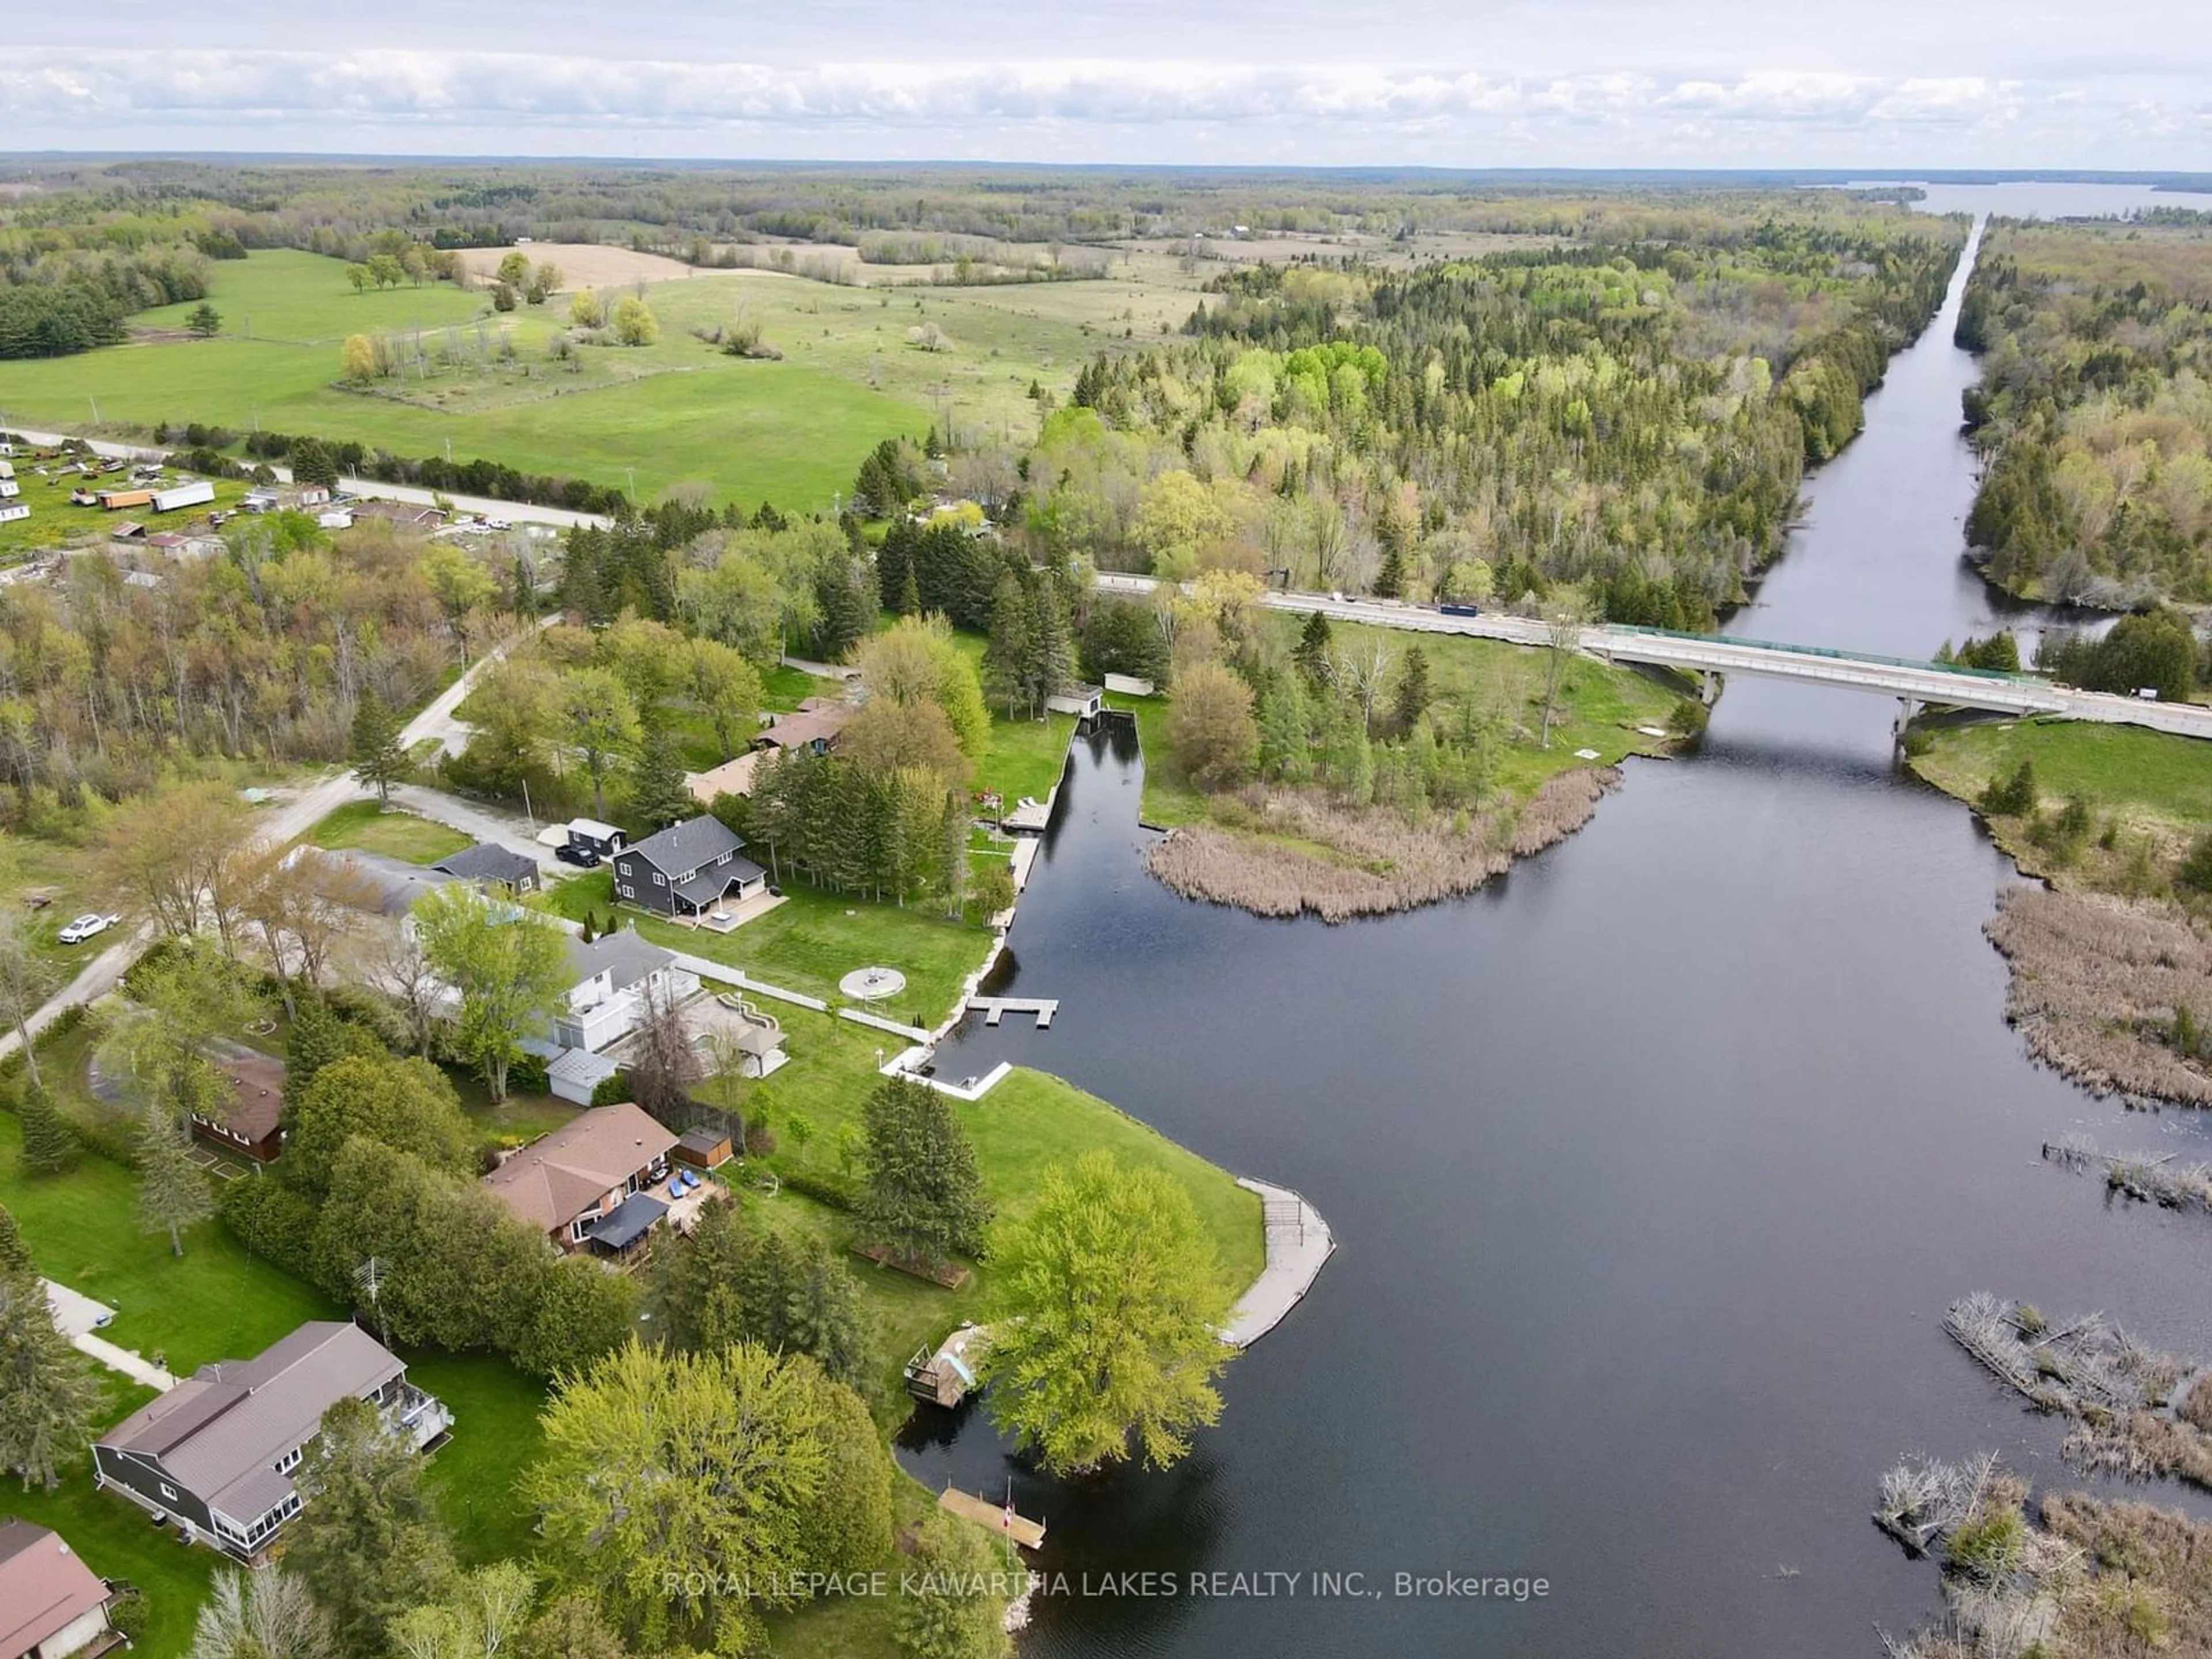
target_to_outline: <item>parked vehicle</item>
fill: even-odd
[[[603,861],[601,854],[593,848],[573,842],[559,845],[555,850],[555,857],[558,860],[581,869],[597,868]]]
[[[107,930],[121,921],[118,915],[88,914],[76,917],[56,934],[59,943],[71,945],[85,941]]]

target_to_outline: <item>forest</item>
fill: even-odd
[[[1956,339],[1984,357],[1982,382],[1966,395],[1965,418],[1987,461],[1967,530],[1991,582],[2020,596],[2126,611],[2168,599],[2198,604],[2212,601],[2212,228],[2166,214],[2155,224],[2024,223],[1992,228],[1967,289]]]

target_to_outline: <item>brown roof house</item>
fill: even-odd
[[[193,1112],[189,1121],[193,1137],[215,1148],[265,1164],[274,1161],[281,1153],[283,1138],[280,1122],[287,1069],[283,1060],[237,1044],[223,1042],[210,1055],[223,1076],[226,1087],[207,1113]]]
[[[668,1205],[648,1192],[669,1176],[669,1158],[678,1139],[636,1104],[623,1103],[586,1109],[570,1122],[513,1153],[483,1181],[519,1218],[549,1234],[562,1249],[623,1256],[667,1215]]]
[[[0,1523],[0,1659],[70,1659],[70,1656],[102,1654],[123,1639],[108,1625],[111,1589],[52,1530],[16,1518]]]
[[[859,706],[837,698],[810,697],[801,702],[796,712],[776,716],[755,740],[755,748],[775,748],[787,752],[804,748],[818,756],[829,752],[845,727],[860,713]]]
[[[369,1401],[380,1407],[387,1426],[418,1451],[442,1439],[453,1420],[443,1404],[407,1382],[405,1364],[367,1333],[350,1322],[314,1322],[303,1325],[252,1360],[212,1363],[129,1417],[94,1443],[95,1481],[182,1527],[188,1541],[204,1541],[249,1565],[260,1565],[277,1532],[301,1506],[293,1478],[331,1405],[348,1397]]]

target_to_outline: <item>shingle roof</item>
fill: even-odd
[[[547,1231],[564,1225],[639,1170],[667,1155],[678,1139],[635,1104],[625,1103],[586,1109],[566,1125],[515,1152],[483,1182],[523,1219]]]
[[[291,1491],[289,1478],[273,1474],[276,1461],[313,1436],[325,1410],[341,1399],[366,1396],[404,1373],[404,1365],[360,1327],[343,1322],[313,1322],[302,1326],[252,1359],[212,1364],[128,1418],[98,1442],[104,1447],[157,1457],[173,1479],[235,1521],[251,1523]]]
[[[55,1532],[21,1519],[0,1522],[0,1659],[18,1659],[109,1599],[106,1587]]]
[[[664,830],[631,846],[626,852],[641,855],[665,874],[674,875],[693,871],[725,854],[739,849],[744,842],[718,819],[704,814]]]
[[[414,865],[385,854],[350,848],[325,855],[347,861],[374,894],[375,909],[384,915],[402,914],[426,893],[454,879],[441,872]]]
[[[732,883],[757,881],[766,875],[764,869],[740,855],[709,869],[701,870],[690,881],[672,884],[671,890],[696,908],[702,908],[721,898]]]
[[[619,992],[641,981],[653,972],[674,963],[673,953],[627,928],[604,935],[587,944],[570,935],[567,948],[567,960],[579,983],[606,969],[612,991]]]
[[[511,883],[536,873],[536,860],[495,843],[478,843],[439,861],[429,867],[458,878]]]

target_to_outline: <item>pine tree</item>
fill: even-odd
[[[890,1078],[878,1086],[863,1108],[866,1141],[865,1189],[858,1213],[862,1232],[908,1259],[939,1266],[954,1253],[975,1254],[991,1215],[969,1139],[945,1097],[925,1084],[906,1078]]]
[[[354,777],[365,787],[375,789],[381,805],[389,807],[392,786],[406,781],[413,768],[401,740],[401,722],[373,690],[363,693],[357,706],[350,732],[349,754]]]
[[[1014,719],[1018,704],[1026,702],[1031,656],[1030,599],[1019,577],[1011,568],[1001,574],[995,586],[990,629],[983,658],[983,677],[986,691],[995,701],[1003,701],[1008,720]]]
[[[905,570],[893,608],[900,617],[918,615],[922,608],[918,578],[910,563]]]
[[[1377,597],[1396,599],[1402,595],[1404,582],[1403,562],[1399,548],[1394,544],[1387,548],[1373,583],[1373,591]]]
[[[649,733],[632,774],[631,815],[656,830],[698,814],[700,808],[685,780],[687,775],[677,737],[672,730],[663,726]]]
[[[1416,645],[1408,651],[1395,691],[1394,704],[1394,723],[1401,732],[1411,732],[1421,720],[1431,699],[1429,667],[1424,650]]]
[[[65,1172],[76,1164],[80,1149],[76,1135],[46,1091],[35,1083],[27,1085],[21,1109],[23,1161],[27,1167],[40,1174],[53,1175]]]
[[[34,1261],[24,1243],[12,1215],[3,1206],[0,1206],[0,1286],[9,1285],[35,1285],[39,1276]]]
[[[1032,708],[1042,709],[1048,699],[1071,685],[1075,675],[1074,651],[1066,603],[1056,583],[1047,578],[1040,581],[1030,605],[1029,678],[1032,691]]]
[[[1310,685],[1318,688],[1327,684],[1332,678],[1329,654],[1331,631],[1329,621],[1322,611],[1310,612],[1292,653],[1293,659]]]
[[[50,1492],[60,1486],[60,1468],[89,1441],[101,1392],[88,1367],[57,1328],[46,1294],[34,1277],[22,1279],[0,1276],[0,1468],[18,1471],[26,1492],[36,1483]]]
[[[206,1176],[190,1156],[188,1138],[179,1118],[159,1103],[149,1104],[143,1114],[139,1140],[140,1188],[137,1210],[142,1231],[168,1234],[173,1255],[183,1256],[182,1232],[216,1212]],[[201,1079],[191,1092],[212,1097],[212,1076]]]

